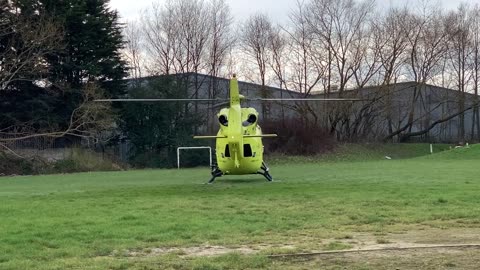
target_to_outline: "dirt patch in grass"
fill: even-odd
[[[335,251],[315,250],[309,251],[312,253],[319,252],[315,254],[302,256],[281,256],[275,258],[276,267],[284,269],[433,269],[478,269],[480,262],[480,229],[476,228],[441,229],[431,229],[411,230],[403,232],[375,234],[365,233],[351,233],[348,238],[340,238],[324,240],[351,245],[352,249]],[[447,247],[438,247],[446,244]]]
[[[327,254],[319,256],[285,258],[276,260],[276,267],[283,269],[429,269],[477,269],[480,264],[480,249],[476,248],[449,248],[427,249],[417,249],[413,248],[404,250],[380,250],[372,252],[356,252],[337,254]]]
[[[384,235],[371,237],[371,235],[359,235],[355,238],[364,245],[372,247],[413,247],[418,246],[441,245],[477,244],[480,244],[480,228],[466,228],[444,229],[434,229],[430,228],[428,229],[403,231],[405,232],[388,233]],[[372,243],[372,241],[376,241],[376,243]]]
[[[207,257],[223,255],[231,253],[235,253],[244,255],[257,254],[263,252],[267,252],[271,250],[274,250],[278,252],[290,252],[296,248],[292,245],[273,245],[261,244],[263,245],[250,246],[244,245],[233,247],[229,247],[217,245],[206,245],[190,247],[154,248],[147,249],[139,251],[128,251],[124,254],[129,257],[146,257],[159,256],[169,254],[176,254],[182,257]],[[113,256],[120,255],[118,252],[114,252]]]
[[[207,244],[199,246],[187,247],[166,247],[150,248],[132,251],[128,250],[122,253],[116,251],[112,256],[141,257],[151,257],[160,256],[168,254],[175,254],[181,257],[209,257],[235,253],[244,255],[261,254],[268,255],[273,254],[318,253],[342,251],[361,251],[363,255],[358,256],[373,256],[377,257],[388,256],[396,249],[410,249],[414,250],[418,249],[415,253],[429,253],[434,252],[427,248],[435,248],[436,252],[449,253],[454,253],[463,248],[459,245],[480,245],[480,228],[444,229],[431,229],[412,230],[401,232],[376,234],[368,233],[351,233],[346,237],[326,239],[308,239],[313,242],[307,250],[305,244],[305,239],[299,239],[298,243],[291,243],[283,245],[275,244],[264,244],[231,246],[211,245]],[[409,255],[409,250],[399,251]],[[448,245],[452,247],[437,247],[440,245]]]
[[[445,229],[424,228],[420,229],[404,231],[400,231],[392,233],[351,233],[346,237],[327,239],[321,240],[328,244],[319,249],[312,250],[309,252],[321,252],[327,250],[336,250],[330,248],[334,243],[339,246],[344,245],[350,248],[339,248],[338,250],[378,250],[400,248],[398,249],[424,247],[434,247],[440,245],[480,245],[480,228],[467,228]]]

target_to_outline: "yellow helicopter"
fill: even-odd
[[[211,178],[208,182],[210,184],[214,182],[216,178],[225,175],[236,175],[259,174],[263,175],[270,183],[274,178],[270,175],[268,167],[264,161],[263,156],[264,147],[262,142],[262,138],[273,138],[278,136],[275,134],[263,134],[258,122],[258,113],[255,108],[241,108],[241,101],[245,100],[252,101],[360,101],[360,99],[345,99],[335,98],[331,99],[321,98],[252,98],[247,98],[240,94],[236,74],[230,81],[230,90],[229,107],[221,109],[217,116],[220,127],[217,135],[209,136],[194,136],[195,139],[216,139],[216,163],[212,165]],[[203,102],[208,101],[223,101],[220,99],[101,99],[96,102],[157,102],[180,101],[190,102],[193,101]]]
[[[253,108],[241,108],[241,101],[246,98],[239,94],[238,82],[235,75],[230,81],[230,107],[221,109],[217,116],[220,127],[217,136],[194,136],[195,139],[216,139],[216,162],[212,169],[212,177],[208,183],[212,183],[216,178],[225,174],[230,175],[261,174],[269,181],[274,181],[269,172],[269,169],[263,160],[263,148],[262,138],[272,138],[278,136],[275,134],[262,134],[261,128],[258,124],[258,112]]]

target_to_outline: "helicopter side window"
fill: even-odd
[[[225,115],[221,115],[221,117],[220,115],[218,119],[220,123],[220,124],[224,126],[228,126],[228,120],[226,116]]]
[[[251,145],[249,144],[244,144],[244,157],[252,157],[252,152]]]
[[[229,145],[227,144],[225,148],[225,157],[230,157]]]
[[[250,114],[247,119],[247,120],[243,122],[243,126],[245,127],[253,124],[257,121],[257,116],[253,114]]]

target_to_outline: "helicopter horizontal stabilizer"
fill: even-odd
[[[228,138],[225,136],[195,136],[192,138],[197,139],[215,139],[224,138]]]
[[[247,138],[271,138],[278,137],[278,135],[276,134],[263,134],[259,135],[245,135],[242,137]]]

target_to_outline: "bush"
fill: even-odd
[[[72,173],[80,171],[77,167],[75,163],[72,159],[67,159],[65,160],[60,160],[56,161],[53,165],[52,172],[63,173]]]
[[[122,166],[118,165],[108,158],[100,156],[102,155],[90,150],[78,148],[72,148],[69,156],[67,159],[61,160],[56,161],[53,166],[53,173],[72,173],[76,172],[97,171],[113,171],[122,169]]]
[[[0,152],[0,176],[9,175],[32,175],[36,174],[47,173],[49,169],[49,163],[42,159],[37,157],[33,157],[24,159],[2,152]]]
[[[274,120],[266,121],[261,125],[265,133],[274,133],[278,134],[278,138],[264,140],[266,151],[288,155],[314,155],[332,151],[336,145],[335,140],[328,131],[328,130],[317,125],[308,124],[301,120],[297,119],[285,119],[284,121],[280,120]]]
[[[123,169],[122,167],[111,160],[103,157],[96,153],[90,150],[76,148],[71,150],[69,157],[66,159],[50,162],[45,159],[38,157],[20,158],[0,151],[0,176],[5,175],[32,175],[43,174],[66,173],[93,171],[110,171]]]

